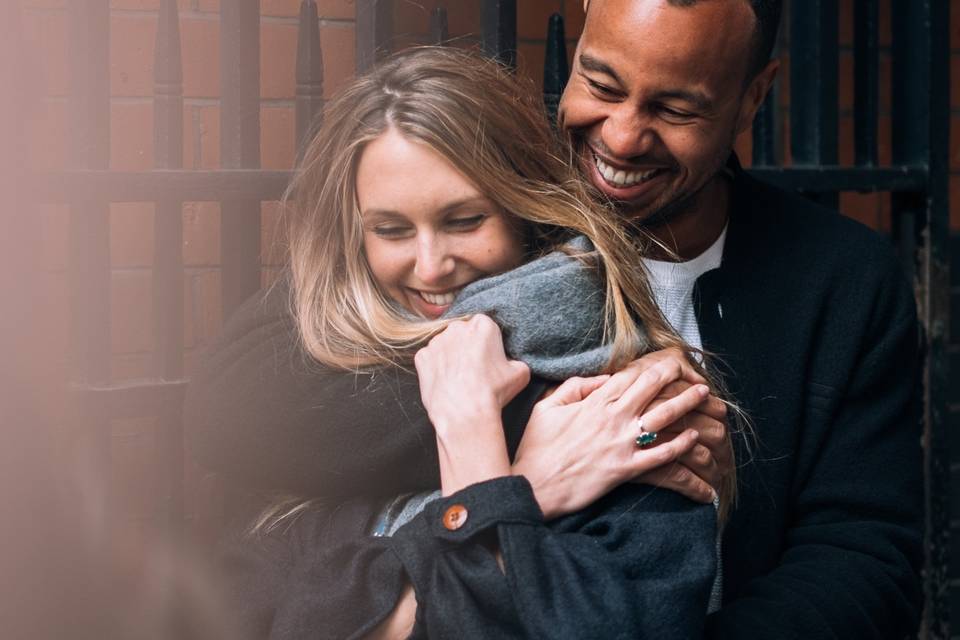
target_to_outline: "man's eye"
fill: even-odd
[[[455,230],[470,230],[479,227],[486,218],[486,214],[478,214],[476,215],[463,217],[453,218],[448,221],[448,225]]]
[[[617,95],[617,93],[613,88],[586,77],[586,82],[591,89],[597,93],[605,97],[613,97]]]
[[[684,120],[684,121],[693,119],[697,116],[692,113],[661,105],[659,109],[661,114],[667,118],[673,120]]]

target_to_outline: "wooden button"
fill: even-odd
[[[445,528],[451,531],[454,531],[460,528],[466,521],[468,516],[468,512],[465,506],[461,504],[454,504],[445,511],[443,518],[443,524]]]

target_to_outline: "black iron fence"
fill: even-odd
[[[221,170],[182,170],[183,87],[177,0],[160,0],[155,54],[154,171],[109,172],[109,4],[103,0],[71,0],[69,5],[71,150],[70,170],[44,176],[40,198],[70,206],[71,387],[78,430],[84,435],[91,464],[110,467],[111,420],[147,415],[156,417],[162,479],[157,503],[168,533],[175,540],[182,532],[184,513],[184,454],[180,409],[184,388],[183,260],[181,206],[188,201],[221,202],[222,305],[224,318],[260,286],[260,202],[278,199],[290,173],[260,170],[259,2],[221,2]],[[926,608],[921,636],[928,638],[948,638],[949,587],[947,572],[949,521],[948,384],[948,336],[949,303],[947,167],[949,108],[949,19],[947,2],[936,0],[892,0],[892,164],[880,166],[878,151],[880,104],[879,0],[854,0],[855,162],[850,167],[838,164],[838,0],[795,0],[788,12],[784,53],[790,57],[790,84],[789,155],[784,149],[786,118],[773,94],[757,117],[753,132],[752,173],[830,204],[843,192],[889,192],[892,236],[914,281],[926,341],[924,437],[927,493]],[[149,379],[116,383],[111,381],[109,203],[126,201],[155,202],[153,281],[153,357]],[[323,110],[323,71],[316,1],[301,1],[296,68],[296,136],[302,142]],[[391,37],[392,1],[356,0],[356,70],[367,70],[386,49]],[[516,64],[517,0],[485,0],[481,3],[479,43],[485,52],[509,64]],[[555,16],[544,27],[547,35],[544,100],[553,113],[569,69],[561,17]],[[442,43],[447,37],[446,13],[440,8],[430,16],[429,41]],[[110,488],[102,494],[101,513],[110,513]]]

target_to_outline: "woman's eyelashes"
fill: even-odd
[[[488,217],[487,213],[478,213],[467,215],[456,215],[444,220],[441,228],[454,233],[472,231],[479,228]],[[405,239],[414,236],[417,230],[413,225],[395,222],[376,224],[371,229],[374,234],[383,239]]]

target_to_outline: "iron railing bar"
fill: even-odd
[[[181,406],[188,381],[183,379],[170,380],[147,379],[128,381],[113,385],[71,385],[69,390],[78,406],[95,408],[113,419],[126,419],[155,416]]]
[[[376,61],[387,52],[387,44],[392,34],[392,12],[393,4],[391,0],[356,0],[355,9],[356,22],[355,26],[356,42],[356,74],[361,74],[371,69]]]
[[[318,12],[315,0],[303,0],[300,6],[297,53],[295,73],[296,83],[295,97],[296,137],[296,146],[299,158],[312,135],[321,123],[324,103],[323,96],[324,74]]]
[[[854,119],[855,161],[858,166],[873,166],[877,164],[878,154],[879,74],[879,12],[877,0],[855,0],[854,19],[854,80],[855,88]]]
[[[259,2],[221,2],[221,165],[228,169],[251,169],[260,167],[260,21]],[[232,195],[221,200],[221,284],[223,317],[227,319],[240,304],[260,287],[261,206],[259,201],[245,199]]]
[[[447,12],[445,7],[436,7],[430,16],[430,42],[435,45],[445,45],[449,39],[448,17]]]
[[[28,191],[37,201],[47,203],[67,203],[98,198],[111,202],[147,202],[163,200],[174,193],[185,202],[216,201],[230,197],[246,200],[268,201],[280,198],[293,173],[289,171],[273,171],[250,169],[227,170],[179,170],[123,171],[96,170],[52,172],[36,175]]]
[[[517,63],[517,5],[516,0],[483,0],[481,6],[481,46],[484,53],[511,68],[515,68]]]
[[[202,171],[186,170],[170,171],[132,172],[96,171],[67,171],[41,174],[32,187],[31,194],[37,201],[48,203],[70,202],[98,194],[112,202],[133,202],[158,200],[173,190],[186,201],[216,201],[229,192],[245,199],[272,200],[279,198],[293,175],[291,171],[241,170],[218,170]],[[748,172],[762,179],[769,180],[787,188],[809,191],[863,191],[918,192],[926,189],[929,172],[924,165],[902,165],[879,167],[850,167],[837,165],[818,167],[752,167]]]
[[[565,37],[564,19],[561,15],[555,13],[550,16],[548,24],[545,55],[543,93],[545,107],[551,123],[556,123],[560,99],[569,77],[569,67]]]
[[[156,203],[154,219],[154,260],[152,281],[154,332],[152,375],[162,379],[180,379],[183,375],[184,329],[183,242],[182,202],[169,196]],[[177,169],[183,167],[183,77],[177,0],[161,0],[156,38],[154,72],[154,165],[161,169]],[[170,543],[178,542],[183,535],[184,457],[183,427],[180,404],[170,403],[162,407],[155,427],[160,463],[159,475],[160,517]]]
[[[794,165],[832,165],[838,162],[838,26],[839,13],[837,0],[805,0],[791,3],[790,38],[791,61],[790,70],[791,94],[791,140],[792,160]],[[817,200],[826,205],[835,208],[838,201],[837,194],[821,193]]]
[[[949,638],[950,601],[948,592],[950,487],[948,417],[945,410],[949,400],[949,357],[945,350],[950,322],[948,160],[949,137],[944,132],[945,123],[949,123],[949,65],[943,63],[949,59],[949,3],[938,0],[892,2],[893,46],[893,153],[894,162],[924,163],[930,168],[928,191],[914,197],[904,194],[893,198],[894,223],[912,233],[900,233],[900,239],[916,246],[912,259],[919,315],[925,330],[924,408],[925,494],[925,549],[924,586],[925,603],[921,627],[921,638]]]
[[[927,188],[928,172],[927,167],[906,165],[886,167],[851,167],[834,165],[828,166],[783,167],[751,167],[747,172],[763,180],[767,180],[784,188],[811,193],[826,193],[845,191],[870,192],[921,192]]]
[[[110,379],[111,342],[110,338],[111,296],[109,205],[103,193],[92,192],[87,198],[70,201],[68,287],[70,299],[70,378],[74,383],[107,384]],[[68,107],[71,136],[71,167],[80,170],[106,170],[110,165],[110,51],[110,24],[109,3],[99,0],[76,0],[68,4],[69,69],[70,81]],[[109,479],[112,459],[110,423],[97,406],[73,406],[72,416],[81,432],[77,452],[83,467],[102,480],[87,497],[89,511],[93,513],[94,539],[106,549],[110,549],[112,534],[113,489]]]
[[[752,128],[752,160],[753,166],[775,166],[775,160],[775,96],[772,89],[765,98],[763,103],[757,113]]]

